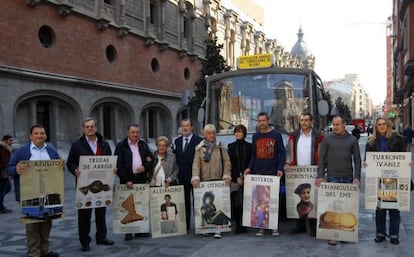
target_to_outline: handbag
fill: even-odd
[[[0,179],[7,179],[8,178],[8,174],[6,169],[4,166],[2,169],[1,167],[0,175]]]

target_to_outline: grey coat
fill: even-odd
[[[178,184],[178,170],[179,172],[178,166],[176,162],[176,158],[174,154],[170,151],[167,151],[163,167],[165,174],[165,178],[170,181],[172,185]],[[158,155],[156,151],[153,156],[154,162],[153,168],[150,175],[151,179],[150,182],[154,176],[155,168],[160,160],[158,159]]]

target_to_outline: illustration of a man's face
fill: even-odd
[[[309,188],[304,188],[300,193],[299,195],[301,200],[301,201],[306,202],[310,202],[310,195],[311,189]]]
[[[167,196],[164,197],[164,198],[166,205],[170,205],[171,201],[171,197],[167,195]]]

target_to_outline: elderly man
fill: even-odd
[[[192,169],[192,175],[191,182],[194,188],[200,188],[200,181],[224,180],[227,186],[230,186],[231,182],[231,166],[230,159],[224,146],[220,142],[216,140],[216,130],[215,126],[211,124],[207,124],[204,128],[204,140],[198,144],[195,150],[195,154]],[[214,236],[216,238],[221,238],[220,232],[216,232]]]
[[[96,122],[94,118],[88,117],[83,120],[82,125],[84,134],[76,141],[72,144],[67,161],[67,167],[70,172],[77,177],[80,175],[79,164],[80,155],[112,155],[112,153],[109,145],[97,131]],[[90,251],[90,246],[89,246],[91,239],[89,235],[90,232],[92,209],[78,209],[78,226],[79,238],[81,245],[81,251]],[[107,232],[106,221],[105,217],[106,213],[106,207],[102,207],[98,208],[95,208],[96,238],[96,244],[101,245],[113,245],[115,242],[106,238]]]
[[[139,126],[136,124],[130,124],[127,128],[127,137],[116,146],[115,153],[118,157],[117,162],[118,175],[120,179],[120,184],[126,184],[129,189],[133,189],[133,184],[139,184],[148,183],[153,163],[153,159],[152,154],[147,144],[143,141],[139,139]],[[124,235],[126,241],[132,240],[132,234],[128,233]]]

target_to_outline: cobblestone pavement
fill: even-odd
[[[368,257],[372,256],[403,257],[413,256],[412,249],[414,242],[414,218],[413,211],[407,212],[401,212],[400,245],[393,245],[388,241],[378,244],[374,242],[375,230],[373,211],[364,209],[363,191],[361,191],[359,225],[359,243],[340,243],[335,247],[329,246],[325,240],[319,240],[303,234],[290,236],[289,231],[295,224],[295,220],[280,220],[280,236],[275,238],[269,234],[261,238],[255,237],[255,229],[250,229],[248,234],[238,235],[231,233],[223,233],[222,238],[218,240],[213,238],[196,235],[192,231],[189,235],[176,237],[154,239],[150,238],[135,238],[131,241],[126,242],[122,235],[112,233],[112,208],[107,209],[108,238],[116,241],[114,246],[98,246],[92,243],[90,252],[81,252],[77,234],[77,220],[74,208],[74,192],[75,180],[69,172],[65,172],[65,218],[54,221],[50,238],[51,249],[66,257],[79,256],[111,256],[115,257],[144,256],[178,256],[183,257],[190,256],[205,257],[203,256],[226,257],[236,256],[240,257],[255,256],[267,257],[276,256],[298,256],[302,257],[323,256],[337,257],[344,256],[359,256]],[[17,218],[18,211],[13,191],[6,196],[5,205],[14,211],[8,214],[0,214],[0,257],[19,256],[25,256],[26,250],[24,225],[20,224]],[[361,150],[365,147],[366,137],[360,139]],[[90,234],[94,236],[94,226]],[[412,206],[414,201],[410,200]]]

